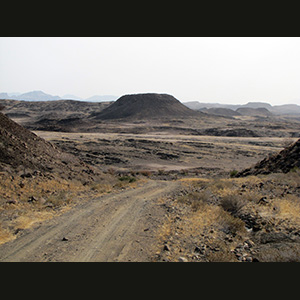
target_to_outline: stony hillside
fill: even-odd
[[[2,172],[7,172],[11,174],[20,174],[24,176],[35,174],[48,174],[46,173],[57,174],[63,178],[76,178],[81,179],[88,174],[94,174],[94,172],[91,168],[80,161],[73,155],[63,152],[52,144],[44,140],[10,119],[0,112],[0,168]]]
[[[294,143],[284,149],[278,153],[270,156],[257,163],[254,167],[245,170],[237,174],[238,177],[250,175],[265,174],[275,173],[280,172],[286,173],[295,168],[300,168],[300,139]]]
[[[202,113],[193,111],[182,104],[182,103],[172,96],[167,94],[160,94],[151,93],[147,94],[139,94],[125,95],[121,97],[115,102],[111,105],[99,113],[92,114],[92,118],[101,120],[110,119],[138,119],[161,118],[167,118],[188,117],[199,116],[203,115]]]

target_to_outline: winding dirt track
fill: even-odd
[[[134,189],[127,190],[117,193],[112,193],[76,206],[69,211],[57,217],[43,223],[38,227],[28,230],[15,240],[0,246],[0,261],[61,261],[96,262],[119,261],[150,261],[154,251],[155,235],[155,228],[161,223],[165,212],[163,206],[155,200],[174,190],[179,183],[167,181],[149,181]]]

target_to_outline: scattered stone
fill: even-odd
[[[33,196],[31,196],[28,201],[30,203],[37,201],[37,200],[38,199]]]
[[[244,243],[244,247],[252,248],[254,246],[254,242],[251,240],[246,240]]]
[[[17,228],[14,233],[15,235],[19,233],[19,232],[23,230],[22,228]]]
[[[262,197],[258,202],[258,204],[260,204],[264,205],[269,203],[269,201],[265,200],[268,198],[266,197]]]
[[[178,262],[188,262],[187,258],[183,257],[179,257]]]
[[[24,174],[23,174],[19,177],[24,178],[31,178],[34,176],[30,173],[26,173]]]
[[[54,204],[52,202],[48,202],[46,206],[48,208],[54,209],[52,208],[54,208]]]
[[[264,185],[263,181],[262,183],[261,181],[257,186],[260,188],[262,188]]]
[[[206,249],[206,246],[204,245],[200,247],[196,246],[194,250],[195,253],[204,254]]]
[[[216,252],[221,250],[220,249],[219,247],[218,247],[212,247],[211,250]]]
[[[249,256],[248,255],[245,259],[246,262],[253,262],[253,258]]]
[[[18,202],[16,200],[12,199],[8,200],[5,202],[8,204],[15,204]]]
[[[42,205],[46,203],[46,199],[42,197],[41,197],[38,202]]]
[[[170,251],[170,247],[166,244],[165,243],[163,250],[166,251]]]
[[[62,240],[63,241],[67,241],[70,240],[66,237],[63,237]]]
[[[255,224],[255,226],[254,224],[252,228],[253,232],[256,232],[262,230],[262,228],[261,224]]]
[[[230,237],[225,237],[225,240],[229,242],[230,243],[234,242],[232,241],[234,240]]]

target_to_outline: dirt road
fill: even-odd
[[[136,188],[116,193],[112,193],[76,206],[60,216],[45,222],[34,228],[26,231],[15,240],[0,246],[0,261],[77,261],[82,262],[131,261],[150,261],[157,243],[155,235],[156,228],[162,221],[165,215],[164,207],[156,200],[174,190],[178,184],[170,181],[149,181]]]

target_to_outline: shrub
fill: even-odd
[[[234,169],[235,170],[230,171],[230,176],[231,178],[235,177],[238,173],[238,171]]]
[[[111,168],[108,168],[107,171],[107,173],[111,175],[115,175],[115,171],[116,173],[115,169]]]
[[[55,208],[55,207],[59,207],[65,204],[67,204],[71,202],[71,199],[67,192],[63,190],[60,191],[55,193],[49,196],[49,197],[46,202],[47,207],[48,206],[51,206]]]
[[[132,176],[124,175],[126,176],[122,176],[118,178],[120,181],[129,181],[127,182],[131,183],[136,181],[136,178],[134,177],[130,177]]]
[[[205,191],[201,192],[193,192],[189,193],[186,195],[180,196],[178,199],[179,202],[186,204],[191,205],[193,211],[196,211],[203,208],[205,205],[209,204],[210,200],[210,195],[212,194],[208,191]]]
[[[112,185],[110,184],[99,183],[95,183],[90,186],[91,190],[101,193],[107,193],[112,191]]]
[[[159,169],[158,171],[158,175],[164,175],[165,173],[166,172],[162,169]]]
[[[139,172],[144,176],[149,177],[151,176],[151,171],[145,170]]]
[[[218,220],[218,224],[221,230],[226,233],[231,233],[232,235],[236,235],[237,233],[241,234],[245,233],[245,223],[240,219],[236,217],[235,217],[228,212],[222,211],[224,212],[220,212]]]
[[[263,194],[257,191],[248,191],[245,193],[243,193],[243,197],[244,201],[248,202],[252,202],[258,204],[261,199],[263,198]]]
[[[295,165],[292,169],[291,168],[289,172],[295,173],[299,173],[300,169],[296,166]]]
[[[246,205],[246,201],[240,197],[236,194],[228,194],[221,198],[220,202],[220,206],[226,211],[233,215],[238,215],[238,214],[242,208]]]

